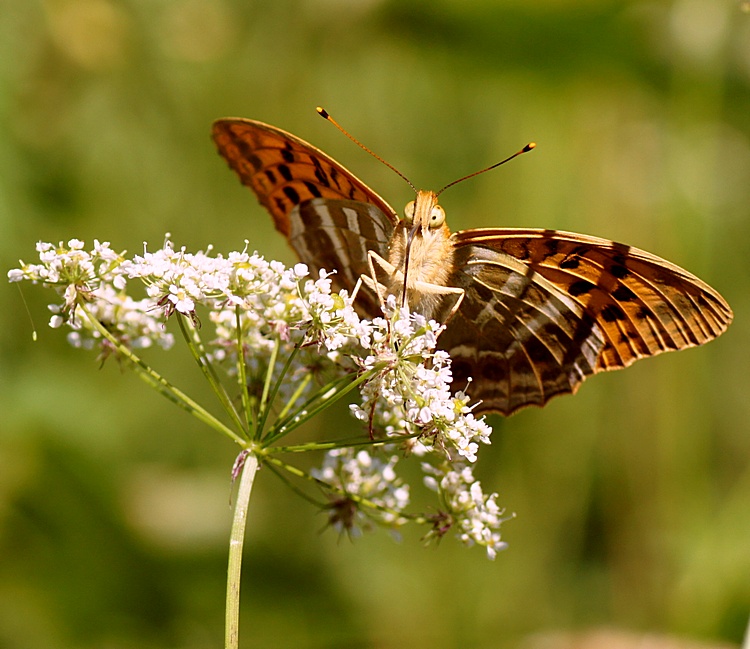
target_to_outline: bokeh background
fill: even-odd
[[[708,347],[665,355],[587,382],[577,395],[494,422],[493,446],[484,450],[477,473],[516,518],[503,526],[509,549],[493,561],[447,537],[438,548],[422,548],[419,530],[407,530],[401,543],[379,533],[351,542],[323,529],[325,518],[264,471],[253,494],[243,581],[243,645],[261,647],[552,647],[559,634],[605,628],[633,634],[661,634],[703,642],[740,644],[750,613],[750,278],[750,4],[737,0],[273,0],[0,0],[0,258],[3,271],[33,258],[36,240],[107,239],[118,250],[160,245],[166,232],[193,251],[212,243],[222,253],[249,245],[271,258],[294,260],[269,218],[216,154],[208,135],[212,119],[232,115],[265,120],[309,140],[348,166],[396,207],[411,199],[407,185],[314,114],[318,103],[419,186],[435,188],[504,157],[532,139],[539,148],[514,163],[451,189],[442,200],[453,228],[504,226],[557,228],[608,237],[647,249],[686,267],[719,289],[735,309],[735,324]],[[222,641],[230,466],[237,450],[109,361],[101,369],[92,354],[69,349],[60,332],[47,329],[49,295],[39,287],[4,285],[0,292],[0,646],[11,648],[217,647]],[[196,367],[181,350],[148,358],[180,387],[211,403]],[[312,438],[355,425],[342,408],[309,429]]]

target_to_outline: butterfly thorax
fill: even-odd
[[[397,226],[390,245],[388,261],[397,270],[390,279],[389,291],[397,295],[402,294],[406,275],[407,300],[411,309],[431,317],[440,301],[439,296],[424,290],[424,284],[439,287],[447,286],[454,267],[454,246],[450,239],[451,232],[445,222],[445,212],[437,203],[437,195],[430,191],[420,190],[415,201],[411,201],[406,207],[404,216]]]

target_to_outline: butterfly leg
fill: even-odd
[[[408,293],[412,298],[416,297],[415,304],[411,306],[407,303],[407,307],[431,319],[435,319],[444,324],[448,322],[458,310],[465,295],[464,289],[418,281],[409,287]],[[391,289],[396,286],[403,287],[403,272],[379,255],[373,251],[368,251],[368,264],[370,268],[370,276],[361,276],[364,283],[377,294],[382,307],[385,303],[385,297],[390,293],[394,293],[398,299],[403,288],[397,293]]]
[[[351,296],[352,303],[356,298],[356,297],[361,287],[363,282],[361,276],[357,281],[353,289],[350,298]]]
[[[457,287],[445,286],[417,281],[411,290],[416,292],[419,296],[420,309],[415,309],[427,318],[436,320],[445,326],[458,310],[465,296],[465,290]]]
[[[389,291],[387,285],[378,280],[378,269],[381,273],[385,273],[385,278],[388,284],[393,284],[392,278],[404,275],[386,260],[371,249],[368,253],[368,264],[370,272],[369,276],[362,275],[363,282],[377,295],[381,308],[385,308],[385,300]]]

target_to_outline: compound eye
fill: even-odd
[[[440,227],[444,224],[446,216],[444,209],[440,205],[436,205],[431,209],[430,215],[429,228],[436,228]]]
[[[415,201],[411,201],[405,206],[404,215],[404,219],[407,224],[413,223],[415,212],[415,208],[416,204]]]

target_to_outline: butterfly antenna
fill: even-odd
[[[418,191],[408,178],[391,164],[379,156],[351,135],[328,114],[326,110],[321,107],[316,107],[316,110],[320,116],[330,122],[348,138],[365,151],[389,168],[393,171],[409,184],[416,194]]]
[[[450,187],[468,179],[491,170],[504,164],[524,153],[528,152],[536,147],[536,143],[532,142],[523,147],[523,148],[507,158],[488,167],[460,178],[446,185],[435,194],[437,196]]]

